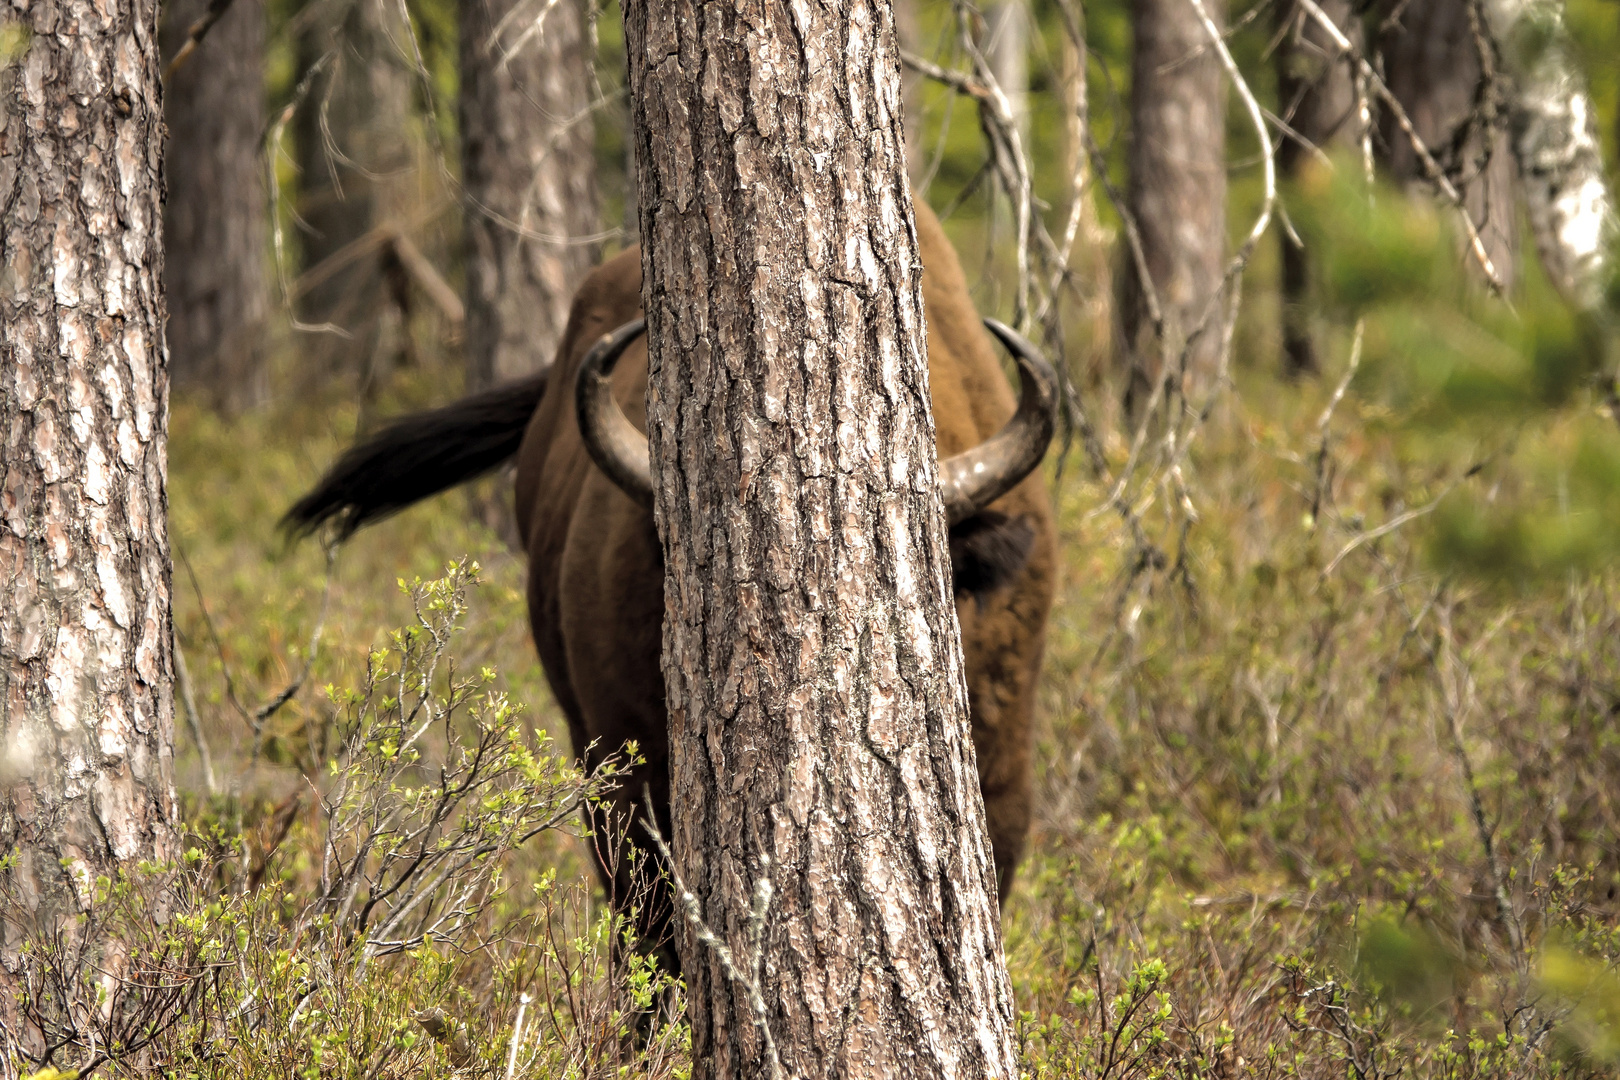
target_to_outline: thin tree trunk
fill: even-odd
[[[902,91],[905,143],[908,175],[914,183],[921,183],[928,161],[928,155],[923,144],[924,137],[922,99],[923,76],[905,67],[902,71]],[[919,0],[894,0],[893,6],[900,49],[920,55],[927,51],[922,40],[917,8]]]
[[[1296,135],[1282,138],[1275,158],[1281,180],[1296,181],[1314,149],[1353,145],[1360,132],[1353,73],[1348,58],[1341,54],[1324,29],[1297,4],[1287,0],[1279,5],[1277,24],[1283,38],[1274,55],[1277,73],[1280,114]],[[1314,375],[1321,369],[1309,320],[1312,303],[1312,253],[1303,249],[1283,230],[1279,230],[1284,373],[1291,376]],[[1360,29],[1349,0],[1322,0],[1319,6],[1353,42],[1358,41]]]
[[[234,410],[260,403],[267,395],[264,334],[269,305],[265,260],[268,223],[260,145],[265,123],[265,15],[261,0],[235,0],[201,44],[172,77],[164,95],[169,141],[166,157],[165,286],[168,310],[167,337],[173,386],[206,394],[219,407]],[[188,27],[208,10],[207,0],[177,0],[165,7],[161,38],[164,58],[174,57],[185,40]]]
[[[461,136],[466,200],[467,353],[469,386],[484,387],[532,373],[550,364],[566,321],[575,286],[597,260],[598,248],[591,238],[599,229],[591,104],[593,57],[585,41],[584,13],[576,0],[561,0],[549,6],[528,0],[460,0]],[[546,11],[538,33],[531,33],[540,11]]]
[[[995,879],[972,752],[926,376],[917,245],[906,181],[895,30],[890,4],[850,0],[793,8],[633,2],[626,16],[638,156],[650,370],[648,410],[666,578],[664,663],[671,729],[675,864],[697,910],[732,960],[684,924],[680,944],[688,995],[695,1077],[1014,1077],[1013,1004],[1000,950]]]
[[[91,903],[95,879],[142,859],[174,857],[173,718],[165,457],[167,382],[163,350],[161,172],[162,124],[156,0],[65,0],[10,9],[29,33],[26,57],[0,69],[0,438],[0,811],[0,849],[16,859],[0,871],[12,908],[0,928],[0,1020],[15,1022],[19,930],[64,928]]]
[[[1146,265],[1161,308],[1168,348],[1154,338],[1146,295],[1135,267],[1128,262],[1122,277],[1121,321],[1130,369],[1126,395],[1127,411],[1136,412],[1163,375],[1161,357],[1168,354],[1173,364],[1191,334],[1199,333],[1180,375],[1189,390],[1203,385],[1213,376],[1220,346],[1213,322],[1199,328],[1221,279],[1226,242],[1226,182],[1223,73],[1193,7],[1185,0],[1134,0],[1129,205],[1139,229]],[[1216,21],[1223,19],[1224,3],[1206,3]]]
[[[986,9],[985,57],[998,84],[1007,97],[1023,143],[1029,146],[1029,88],[1028,61],[1030,13],[1021,0],[1001,0]]]
[[[1481,62],[1469,14],[1470,0],[1427,0],[1407,5],[1399,24],[1387,31],[1380,42],[1389,86],[1408,114],[1417,132],[1452,176],[1503,286],[1511,289],[1516,273],[1517,254],[1515,169],[1504,115],[1500,115],[1498,102],[1481,99]],[[1380,122],[1392,172],[1428,198],[1433,191],[1409,141],[1386,111]]]
[[[1602,303],[1614,217],[1614,201],[1607,183],[1597,134],[1596,111],[1570,40],[1563,3],[1552,0],[1501,0],[1486,7],[1513,84],[1510,106],[1513,144],[1530,224],[1541,260],[1556,288],[1575,306],[1591,311]]]
[[[393,0],[355,0],[326,4],[311,0],[302,12],[297,47],[301,77],[324,63],[294,121],[294,138],[300,177],[297,205],[305,282],[298,301],[298,316],[305,324],[332,324],[352,335],[362,332],[375,320],[383,300],[381,244],[361,245],[379,225],[401,225],[409,210],[413,150],[409,127],[411,80],[401,53],[406,33]],[[345,355],[364,350],[345,344]]]
[[[1113,239],[1098,217],[1091,161],[1086,143],[1090,117],[1085,48],[1085,11],[1080,3],[1064,3],[1063,10],[1066,25],[1060,44],[1060,81],[1065,109],[1063,152],[1064,175],[1069,177],[1069,190],[1062,218],[1066,232],[1072,222],[1074,239],[1070,249],[1071,285],[1077,301],[1086,344],[1079,365],[1071,364],[1071,372],[1085,387],[1095,387],[1103,377],[1113,328],[1113,290],[1109,259]]]
[[[1007,99],[1013,126],[1018,133],[1019,145],[1027,157],[1030,145],[1028,58],[1028,12],[1019,0],[1000,0],[985,9],[985,25],[981,45],[990,74]],[[1018,200],[999,185],[992,185],[990,241],[994,243],[1004,236],[1018,237],[1019,223]]]

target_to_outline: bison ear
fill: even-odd
[[[950,528],[949,543],[956,598],[971,596],[982,602],[985,596],[1010,584],[1027,563],[1035,538],[1035,529],[1025,516],[1012,517],[993,511],[982,511]]]

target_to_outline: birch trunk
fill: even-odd
[[[270,304],[264,261],[269,233],[260,144],[266,120],[264,75],[265,11],[260,0],[236,0],[171,79],[164,96],[169,143],[166,155],[165,286],[168,314],[166,333],[174,387],[202,392],[218,406],[232,411],[257,404],[267,398],[265,333]],[[186,39],[188,27],[208,10],[207,0],[182,0],[165,6],[162,36],[164,58],[174,57]]]
[[[91,903],[95,879],[138,860],[176,856],[173,792],[170,579],[165,502],[167,386],[163,347],[161,170],[162,122],[156,0],[63,0],[8,9],[28,31],[24,53],[0,62],[0,503],[0,850],[16,857],[1,873],[12,908],[0,927],[0,1019],[12,1024],[21,932],[64,927]]]
[[[675,863],[695,908],[732,957],[702,942],[690,921],[681,930],[695,1077],[1014,1077],[1013,1001],[1001,956],[994,873],[972,751],[926,375],[917,244],[906,180],[895,28],[887,0],[758,7],[629,3],[627,35],[638,160],[650,369],[648,416],[665,571],[664,663],[671,732]]]
[[[506,0],[460,0],[461,138],[466,208],[466,343],[469,386],[480,388],[528,375],[550,364],[567,318],[575,287],[597,260],[598,215],[591,102],[593,54],[587,43],[581,3],[565,0],[551,4]]]
[[[1513,83],[1510,108],[1512,140],[1528,215],[1540,258],[1555,286],[1573,305],[1588,311],[1603,303],[1608,246],[1614,223],[1614,202],[1606,181],[1596,126],[1596,111],[1572,49],[1562,1],[1556,0],[1494,0],[1485,7]]]
[[[1226,181],[1223,73],[1194,9],[1186,0],[1133,0],[1133,44],[1128,202],[1138,225],[1148,273],[1157,294],[1172,359],[1196,330],[1221,280],[1226,243]],[[1134,412],[1145,402],[1162,376],[1162,345],[1153,338],[1146,293],[1135,267],[1128,264],[1122,280],[1121,319],[1130,371],[1126,395],[1127,411]],[[1195,342],[1180,376],[1190,389],[1213,377],[1220,345],[1211,323]],[[1225,4],[1207,3],[1212,18],[1223,20]]]
[[[1025,146],[1029,146],[1029,86],[1028,63],[1030,13],[1020,0],[1001,0],[988,8],[985,15],[984,51],[986,59],[997,83],[1008,99],[1015,125]]]

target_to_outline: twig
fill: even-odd
[[[303,669],[283,690],[254,713],[253,720],[253,739],[251,760],[256,760],[261,748],[261,737],[264,723],[298,693],[307,680],[317,656],[328,612],[338,547],[337,543],[328,543],[325,547],[325,577],[320,608],[310,638]]]
[[[505,1074],[505,1080],[513,1080],[516,1066],[516,1060],[526,1013],[527,1007],[531,999],[528,993],[524,992],[519,995],[519,1004],[509,1045],[509,1051]]]
[[[1277,196],[1275,161],[1263,112],[1226,45],[1219,29],[1209,15],[1202,0],[1188,0],[1197,12],[1201,22],[1222,64],[1244,104],[1256,133],[1263,155],[1263,199],[1261,209],[1246,239],[1227,267],[1226,278],[1230,281],[1243,271],[1255,247],[1269,226]],[[1215,300],[1212,295],[1208,308],[1213,311]]]
[[[543,38],[543,28],[546,17],[556,5],[559,0],[543,0],[543,5],[539,14],[517,39],[509,47],[501,46],[501,56],[497,66],[498,71],[504,73],[508,68],[511,62],[531,39]],[[503,30],[507,21],[518,8],[514,7],[490,36],[489,46],[497,45],[497,37]]]
[[[201,727],[193,688],[182,647],[177,639],[174,646],[177,679],[184,713],[190,730],[197,747],[203,770],[206,789],[210,796],[217,794],[217,786],[210,749]]]
[[[1489,457],[1471,464],[1463,475],[1446,486],[1444,490],[1432,500],[1424,505],[1402,513],[1377,528],[1359,534],[1342,548],[1339,552],[1321,572],[1318,579],[1318,584],[1325,580],[1350,553],[1367,543],[1385,536],[1411,521],[1433,512],[1447,496],[1463,483],[1482,472],[1489,462]]]
[[[1347,556],[1363,545],[1389,534],[1410,522],[1431,513],[1457,485],[1453,484],[1447,487],[1441,494],[1422,506],[1403,512],[1377,528],[1359,534],[1346,544],[1321,572],[1318,580],[1325,580]]]
[[[1010,102],[972,30],[977,23],[977,12],[964,0],[956,1],[961,46],[971,60],[979,81],[987,90],[988,96],[978,99],[981,127],[988,139],[1001,186],[1012,205],[1015,236],[1015,266],[1018,273],[1014,321],[1021,333],[1031,333],[1030,296],[1032,280],[1030,253],[1033,218],[1032,172],[1019,127]]]
[[[1398,0],[1387,16],[1380,22],[1377,33],[1382,36],[1397,28],[1402,28],[1401,20],[1412,0]]]
[[[187,39],[166,66],[163,77],[165,84],[174,78],[175,74],[197,49],[208,32],[230,8],[233,0],[211,0],[203,16],[192,23],[187,32]]]
[[[1446,585],[1437,586],[1433,607],[1438,621],[1437,643],[1433,645],[1422,639],[1441,696],[1451,753],[1460,769],[1471,816],[1482,848],[1497,910],[1497,917],[1513,951],[1514,962],[1521,976],[1525,974],[1526,957],[1522,931],[1507,892],[1506,879],[1494,841],[1494,829],[1487,819],[1478,781],[1462,737],[1461,714],[1465,704],[1466,684],[1472,678],[1465,663],[1458,673],[1452,633],[1449,602],[1441,602]]]
[[[680,898],[684,915],[693,928],[699,942],[714,952],[728,978],[743,987],[767,1055],[770,1077],[774,1080],[787,1080],[768,1021],[768,1011],[759,982],[763,956],[763,931],[773,891],[769,875],[771,861],[768,855],[760,854],[760,876],[757,880],[747,926],[748,938],[755,955],[750,958],[751,975],[740,970],[728,945],[715,934],[704,921],[698,900],[685,886],[676,867],[672,853],[658,827],[649,787],[644,785],[643,792],[646,815],[641,824],[653,839]]]
[[[906,50],[900,50],[902,64],[929,78],[980,101],[990,101],[992,94],[989,88],[958,72],[945,68]]]
[[[1113,184],[1107,169],[1107,161],[1088,128],[1085,132],[1086,150],[1092,161],[1094,175],[1101,184],[1120,218],[1142,292],[1142,298],[1155,337],[1162,340],[1164,336],[1164,323],[1163,310],[1147,262],[1139,227],[1127,199]]]
[[[182,546],[176,542],[174,551],[187,575],[198,604],[207,631],[221,665],[222,674],[225,681],[226,698],[240,715],[251,725],[251,715],[237,695],[233,676],[223,645],[213,621],[205,598],[194,570]]]
[[[193,567],[181,546],[176,543],[174,551],[186,573],[199,606],[199,610],[221,666],[227,700],[249,726],[253,735],[252,760],[256,760],[261,748],[261,738],[264,722],[297,694],[307,680],[317,653],[329,607],[337,545],[328,543],[325,550],[326,557],[325,578],[320,608],[310,641],[303,671],[279,693],[257,709],[250,711],[238,696],[233,675],[224,648]],[[184,682],[189,687],[189,677]]]
[[[1310,511],[1310,527],[1314,529],[1319,517],[1326,484],[1326,467],[1330,438],[1330,424],[1334,413],[1344,396],[1359,367],[1362,355],[1364,327],[1364,319],[1357,319],[1350,356],[1347,368],[1317,421],[1318,447],[1314,459],[1314,485]]]
[[[289,284],[284,235],[280,212],[281,192],[277,164],[286,127],[308,95],[321,73],[338,54],[335,48],[326,52],[313,63],[295,88],[291,99],[267,127],[262,140],[266,148],[266,188],[268,195],[275,269],[284,307],[291,313],[296,295]],[[293,315],[291,325],[294,330],[332,333],[347,340],[353,336],[333,323],[304,324]]]

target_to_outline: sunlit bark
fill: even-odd
[[[650,369],[648,412],[665,572],[664,668],[670,715],[675,867],[731,961],[686,923],[681,942],[696,1077],[1014,1077],[1013,1004],[1000,952],[995,875],[974,764],[926,377],[917,243],[906,179],[895,28],[889,3],[842,0],[804,8],[638,3],[626,7],[638,159]],[[753,914],[762,881],[775,889],[762,921]]]
[[[142,859],[174,857],[173,716],[165,445],[168,401],[163,345],[161,168],[162,124],[155,0],[67,0],[15,9],[29,32],[26,58],[0,70],[0,507],[0,840],[8,917],[0,922],[0,1017],[17,1036],[14,980],[24,964],[18,936],[32,929],[67,931],[93,900],[96,879]]]

